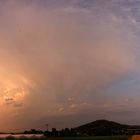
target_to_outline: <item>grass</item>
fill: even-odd
[[[46,140],[129,140],[132,138],[129,136],[100,136],[96,137],[79,137],[65,138],[46,138]]]
[[[98,136],[96,137],[65,137],[59,138],[61,137],[54,138],[56,137],[44,138],[40,139],[34,138],[28,139],[30,138],[21,138],[17,139],[10,137],[12,138],[8,137],[10,138],[6,138],[6,140],[131,140],[131,136]]]

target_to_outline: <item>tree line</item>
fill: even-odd
[[[72,129],[67,128],[60,130],[55,129],[57,128],[52,128],[49,132],[49,130],[44,131],[40,130],[32,129],[28,131],[24,131],[23,135],[24,134],[44,134],[44,136],[49,137],[74,137],[78,136],[78,133],[74,130],[76,129],[70,128]]]

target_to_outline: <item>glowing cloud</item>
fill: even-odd
[[[0,113],[0,119],[5,121],[0,122],[0,126],[4,125],[3,130],[11,129],[13,124],[16,124],[17,129],[28,128],[33,125],[36,120],[43,122],[42,118],[58,116],[64,116],[67,114],[80,114],[82,109],[92,108],[92,104],[87,104],[87,96],[91,96],[93,94],[97,94],[98,89],[102,87],[108,86],[112,83],[117,81],[126,76],[131,72],[135,70],[136,65],[135,56],[132,50],[133,41],[127,36],[126,38],[125,26],[120,19],[111,14],[102,15],[99,9],[87,10],[79,6],[77,7],[64,3],[64,7],[58,6],[51,8],[46,6],[45,8],[41,5],[31,3],[28,5],[20,1],[13,2],[7,1],[2,9],[0,27],[0,57],[1,55],[0,64],[0,106],[2,109]],[[93,13],[97,12],[101,16],[97,16]],[[11,118],[13,122],[8,123]],[[9,117],[9,113],[14,115]],[[68,101],[67,99],[74,99]]]

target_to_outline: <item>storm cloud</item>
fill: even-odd
[[[133,49],[133,40],[131,40],[131,35],[126,35],[126,25],[124,25],[123,19],[104,9],[106,13],[100,11],[101,7],[93,4],[92,8],[88,9],[78,4],[71,3],[71,4],[66,1],[61,1],[62,6],[58,3],[54,4],[48,1],[46,2],[46,6],[41,5],[41,3],[33,2],[28,3],[14,0],[2,3],[0,18],[2,19],[0,22],[0,74],[0,96],[1,102],[0,106],[3,108],[0,113],[0,119],[4,120],[0,124],[4,126],[1,130],[12,130],[12,125],[17,126],[16,130],[20,130],[33,127],[38,127],[47,121],[53,122],[57,118],[61,117],[67,120],[66,114],[76,118],[87,110],[95,113],[98,106],[92,103],[102,88],[108,87],[113,83],[117,82],[131,73],[136,70],[136,59]],[[83,120],[81,117],[81,123],[88,119],[88,114]],[[14,104],[10,103],[14,100]],[[37,125],[34,125],[36,121]],[[63,127],[58,124],[59,127]]]

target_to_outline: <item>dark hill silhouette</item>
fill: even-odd
[[[98,136],[98,135],[100,136],[111,135],[126,134],[134,133],[134,131],[138,131],[140,130],[140,126],[135,126],[131,125],[121,124],[116,122],[105,120],[96,120],[96,121],[80,126],[76,128],[75,129],[76,132],[80,134],[88,135],[93,136],[93,135]]]
[[[52,130],[48,130],[44,131],[32,129],[30,131],[26,131],[22,134],[44,134],[44,136],[51,137],[68,137],[85,136],[103,136],[120,135],[129,135],[140,134],[140,126],[136,125],[131,125],[121,124],[116,122],[105,120],[96,120],[96,121],[89,123],[85,124],[75,128],[67,128],[60,130],[55,129],[57,128],[52,128]]]

